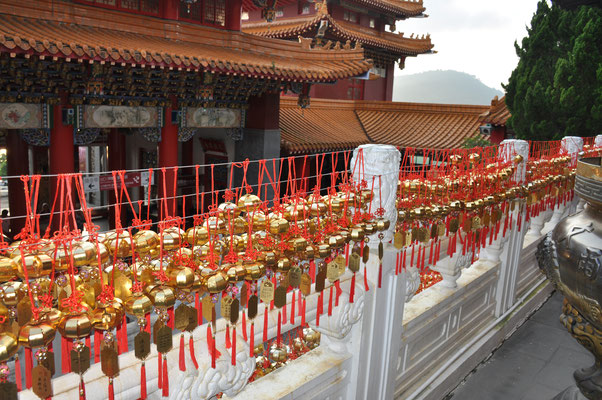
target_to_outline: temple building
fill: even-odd
[[[359,0],[335,2],[326,0],[314,2],[299,1],[278,2],[274,10],[259,9],[243,2],[243,31],[262,37],[279,38],[296,41],[301,37],[312,41],[313,45],[324,48],[349,48],[356,42],[361,44],[365,49],[366,58],[373,61],[373,68],[362,76],[337,81],[334,85],[323,85],[314,87],[310,92],[310,97],[339,99],[391,101],[392,97],[394,71],[396,62],[403,70],[407,58],[434,52],[429,34],[415,37],[413,33],[407,37],[403,32],[393,33],[396,21],[410,18],[427,17],[422,1],[365,1]]]
[[[274,39],[241,32],[242,0],[41,0],[33,1],[1,0],[0,8],[0,129],[7,152],[9,176],[35,173],[50,174],[167,167],[276,157],[280,155],[278,120],[279,95],[292,91],[299,96],[299,106],[306,106],[310,87],[368,73],[372,66],[360,45],[331,48],[304,42]],[[97,176],[86,184],[91,205],[110,204],[110,176]],[[10,215],[25,215],[22,182],[12,178],[9,182]],[[131,176],[128,187],[144,186],[148,176]],[[178,191],[190,189],[191,182],[182,177],[177,184]],[[168,170],[165,187],[175,186],[174,170]],[[39,196],[50,204],[54,194],[42,188]],[[18,233],[22,220],[11,220],[11,233]],[[134,200],[145,197],[146,191],[133,189]],[[167,194],[161,181],[158,195]]]

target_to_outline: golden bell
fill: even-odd
[[[331,248],[336,249],[341,247],[345,244],[345,240],[342,236],[337,234],[337,235],[330,236],[328,239],[328,243]]]
[[[105,242],[109,251],[114,257],[123,258],[131,256],[131,249],[132,237],[128,234],[130,233],[126,231],[121,233],[113,239],[108,240]]]
[[[176,298],[175,299],[175,294],[172,288],[165,286],[155,286],[149,291],[148,296],[152,302],[155,307],[168,308],[174,306]]]
[[[266,215],[262,212],[258,211],[255,211],[252,215],[253,229],[257,231],[261,231],[266,230],[267,223],[267,219]]]
[[[142,293],[134,293],[125,303],[125,309],[127,313],[135,316],[139,318],[145,317],[146,314],[152,311],[153,306],[152,302],[149,297]]]
[[[319,258],[323,258],[327,257],[331,254],[331,250],[330,245],[326,243],[323,243],[318,245],[318,252]]]
[[[312,203],[310,207],[310,214],[312,217],[316,217],[319,215],[323,216],[327,212],[328,208],[326,204],[320,201],[314,203]]]
[[[244,265],[245,273],[246,271],[245,279],[250,281],[255,280],[257,280],[261,278],[265,275],[266,269],[264,264],[257,262],[252,262],[254,263],[246,264]]]
[[[223,202],[225,203],[221,203],[218,207],[218,211],[220,215],[224,217],[225,220],[229,216],[232,218],[237,217],[241,212],[240,208],[235,204],[231,202]]]
[[[18,267],[14,259],[6,257],[0,257],[0,281],[4,282],[10,280],[15,277]]]
[[[286,361],[288,357],[287,348],[288,347],[284,346],[279,347],[275,344],[270,348],[269,355],[270,359],[275,362],[280,363]]]
[[[390,221],[388,219],[382,218],[377,218],[375,222],[376,222],[376,230],[380,232],[384,231],[389,229],[390,225]]]
[[[231,221],[232,227],[234,234],[242,234],[246,232],[248,227],[246,219],[240,216],[238,216]]]
[[[90,263],[91,266],[98,266],[99,260],[100,257],[100,261],[101,265],[106,263],[109,259],[109,252],[105,244],[99,242],[97,245],[95,257],[94,258]]]
[[[246,268],[241,265],[237,264],[237,265],[230,266],[226,271],[226,273],[228,277],[228,282],[233,283],[240,282],[244,280],[246,275]]]
[[[194,282],[194,273],[192,269],[188,267],[180,267],[176,268],[172,268],[168,273],[170,279],[169,284],[180,289],[186,289],[190,287]]]
[[[309,328],[304,328],[302,332],[302,336],[305,341],[311,344],[315,344],[320,342],[319,341],[321,336],[320,332],[314,330],[314,329],[307,327]]]
[[[83,241],[81,242],[77,242],[73,244],[71,249],[73,256],[74,266],[78,267],[90,264],[96,260],[96,246],[90,242]]]
[[[18,303],[25,295],[25,288],[22,282],[18,281],[10,281],[5,283],[1,285],[3,297],[2,298],[3,303],[8,307],[15,307]]]
[[[20,245],[21,241],[17,241],[13,241],[10,245],[8,249],[9,251],[9,256],[10,258],[14,258],[22,254],[21,252]],[[29,253],[29,251],[24,251],[27,249],[24,249],[23,254],[25,255]]]
[[[297,252],[304,251],[307,246],[307,241],[306,239],[302,237],[298,237],[290,240],[289,243],[292,247],[293,251]]]
[[[180,247],[181,245],[182,238],[185,233],[183,230],[177,227],[171,227],[166,229],[162,232],[163,250],[168,251],[174,250]]]
[[[238,201],[237,205],[240,210],[246,212],[251,212],[257,209],[261,205],[262,201],[258,196],[248,193],[241,196]]]
[[[303,259],[307,259],[310,260],[315,258],[316,249],[313,246],[309,245],[301,252],[301,257],[302,255]]]
[[[35,279],[44,276],[49,276],[52,272],[52,259],[45,254],[40,254],[38,255],[27,255],[22,259],[20,255],[14,258],[18,269],[17,274],[21,279],[25,279],[25,269],[26,269],[28,279]]]
[[[284,215],[286,220],[290,221],[294,221],[303,220],[308,213],[309,215],[309,208],[302,204],[297,204],[295,205],[291,205],[287,207]],[[334,206],[333,209],[334,211]]]
[[[0,362],[2,363],[6,362],[16,354],[19,348],[19,344],[15,335],[10,332],[7,331],[0,333]]]
[[[48,345],[54,338],[57,330],[52,325],[45,321],[37,322],[30,321],[21,327],[18,340],[20,345],[29,348],[34,348]]]
[[[288,232],[289,228],[289,222],[287,219],[275,217],[276,218],[270,219],[270,221],[269,232],[273,235],[279,235]]]
[[[156,249],[160,244],[160,240],[159,235],[155,232],[151,230],[141,230],[135,234],[133,238],[136,252],[143,255],[151,252],[151,250]]]
[[[224,272],[220,270],[221,271],[216,271],[207,276],[206,280],[206,284],[208,292],[212,294],[221,292],[227,288],[228,282],[228,277]]]
[[[64,337],[72,339],[77,339],[84,338],[90,335],[92,328],[92,323],[88,311],[78,313],[65,315],[59,323],[57,328],[60,334]]]
[[[220,218],[216,217],[211,217],[206,220],[207,221],[204,225],[208,230],[210,235],[215,236],[223,233],[223,234],[227,233],[226,224],[224,220]]]
[[[278,259],[278,258],[275,252],[273,251],[267,251],[263,253],[263,259],[265,262],[266,266],[271,266],[275,265]]]
[[[131,290],[133,285],[132,280],[122,273],[117,273],[117,270],[114,276],[114,283],[115,297],[119,298],[120,300],[124,301],[129,298],[132,294]]]
[[[123,303],[119,299],[115,298],[110,304],[100,304],[90,313],[93,327],[95,329],[104,331],[113,329],[123,321],[124,311]]]
[[[48,323],[56,329],[61,321],[64,315],[61,311],[55,308],[46,308],[41,310],[40,315],[40,319]]]
[[[360,226],[356,226],[351,229],[350,236],[351,240],[355,242],[359,242],[363,240],[365,236],[364,229]]]
[[[209,233],[204,225],[200,225],[189,228],[186,232],[185,236],[185,240],[190,244],[194,246],[197,245],[203,245],[207,243],[209,239]]]
[[[281,272],[285,272],[289,271],[292,265],[291,260],[286,257],[282,257],[278,260],[277,265],[277,271]]]

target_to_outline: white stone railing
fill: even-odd
[[[341,280],[342,295],[331,316],[321,314],[319,328],[315,323],[318,297],[315,293],[307,297],[306,319],[310,326],[322,333],[319,347],[252,383],[247,383],[255,368],[255,359],[249,357],[249,345],[242,337],[239,317],[236,366],[231,365],[231,354],[224,344],[225,321],[217,321],[217,347],[222,355],[213,370],[206,343],[206,325],[200,326],[193,332],[199,369],[194,366],[186,349],[186,372],[180,371],[178,365],[179,334],[174,337],[174,349],[167,354],[170,384],[169,399],[206,399],[223,392],[223,399],[419,399],[440,399],[447,393],[510,334],[553,290],[539,271],[535,258],[535,249],[540,238],[555,226],[563,216],[576,207],[577,199],[572,203],[543,213],[527,222],[525,208],[518,204],[512,212],[514,223],[505,236],[501,235],[481,251],[479,260],[472,264],[470,257],[462,257],[458,251],[452,258],[447,257],[448,240],[442,241],[440,261],[429,267],[440,272],[445,280],[417,294],[419,275],[415,266],[394,274],[398,252],[391,244],[385,244],[382,266],[381,288],[377,289],[379,270],[377,246],[371,246],[371,255],[366,266],[369,291],[364,292],[363,275],[356,275],[354,303],[348,302],[352,275],[348,270]],[[387,210],[391,219],[397,218],[394,211],[399,153],[393,146],[363,145],[366,177],[381,175],[383,184],[381,190],[375,190],[383,199],[374,198]],[[131,352],[120,357],[121,372],[114,381],[115,399],[135,399],[139,398],[140,364]],[[87,399],[106,399],[108,381],[100,369],[100,364],[94,364],[85,374]],[[53,379],[54,399],[77,399],[79,379],[74,373]],[[146,365],[148,399],[159,399],[156,350],[154,345]],[[528,150],[522,141],[509,141],[502,145],[511,146],[527,160]],[[256,319],[255,344],[262,343],[263,309]],[[269,313],[269,338],[276,337],[277,309]],[[581,149],[570,140],[569,154],[577,154]],[[36,399],[29,390],[20,393],[20,399]],[[524,160],[517,170],[517,178],[524,177]],[[288,323],[283,326],[284,331],[296,326]],[[371,243],[378,242],[379,238],[371,238]]]

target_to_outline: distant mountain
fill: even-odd
[[[435,70],[409,75],[395,76],[394,80],[393,95],[393,101],[431,103],[458,104],[476,104],[484,105],[489,104],[496,95],[501,98],[503,94],[498,90],[487,86],[476,77],[466,73],[453,70]]]

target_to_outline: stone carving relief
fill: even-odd
[[[389,230],[385,231],[383,241],[387,242],[392,240],[397,219],[397,211],[395,205],[398,177],[401,157],[399,152],[394,146],[386,145],[367,144],[360,146],[354,150],[350,165],[350,169],[353,174],[353,179],[357,182],[365,180],[370,189],[372,186],[372,181],[374,178],[374,196],[372,200],[372,211],[374,212],[380,207],[384,208],[385,212],[383,217],[390,221],[390,226]],[[378,240],[378,234],[375,234],[370,237],[371,240]],[[363,169],[360,165],[360,159],[363,159]]]

